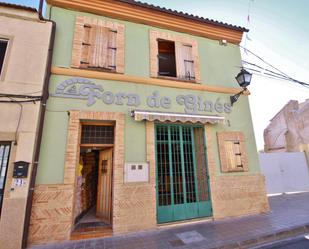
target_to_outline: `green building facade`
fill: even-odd
[[[209,218],[216,219],[265,212],[268,208],[263,176],[260,171],[248,99],[248,95],[242,95],[232,107],[229,97],[242,90],[234,79],[241,67],[241,56],[238,44],[245,29],[234,26],[165,11],[156,7],[125,1],[89,2],[87,6],[76,1],[49,1],[46,13],[57,25],[49,92],[50,96],[48,100],[33,204],[29,238],[32,243],[41,243],[79,238],[97,237],[143,230],[154,228],[159,224],[199,218]],[[78,229],[86,222],[86,215],[91,216],[98,230],[90,235]],[[44,233],[52,226],[53,232]]]

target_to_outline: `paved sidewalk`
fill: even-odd
[[[123,236],[115,236],[110,238],[106,238],[78,241],[72,241],[44,246],[34,246],[30,249],[187,249],[191,248],[198,249],[222,248],[226,249],[231,248],[251,248],[258,243],[266,242],[302,233],[309,232],[309,193],[302,193],[298,194],[276,196],[270,198],[271,212],[267,214],[246,216],[246,217],[226,219],[221,221],[208,221],[192,224],[173,227],[156,229],[151,231],[130,234]]]

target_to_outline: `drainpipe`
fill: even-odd
[[[22,249],[25,249],[27,246],[29,229],[31,212],[34,190],[35,186],[35,182],[37,171],[41,144],[43,129],[46,110],[46,104],[49,96],[49,92],[48,90],[49,86],[49,82],[51,74],[52,59],[56,28],[56,23],[53,21],[44,19],[42,14],[43,4],[44,0],[40,0],[39,5],[38,13],[40,21],[50,22],[52,23],[52,27],[49,45],[47,61],[43,87],[42,99],[40,109],[39,122],[37,138],[35,147],[32,171],[31,173],[28,194],[26,206],[24,225],[23,231],[22,244]]]

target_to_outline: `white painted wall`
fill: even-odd
[[[302,191],[309,191],[309,169],[305,155],[305,153],[301,152],[286,152],[280,153],[260,153],[259,155],[261,170],[266,178],[266,186],[268,194],[282,193]]]

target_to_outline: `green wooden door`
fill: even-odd
[[[156,160],[157,190],[157,222],[161,223],[203,217],[212,215],[208,178],[207,167],[206,149],[204,131],[203,126],[163,124],[156,124]]]

